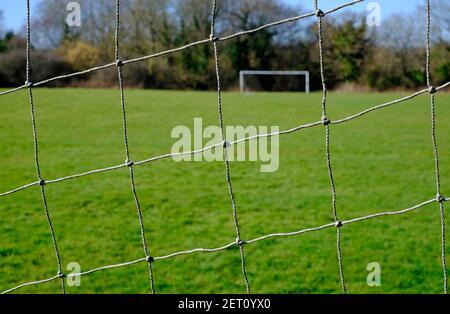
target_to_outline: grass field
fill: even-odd
[[[337,208],[341,221],[383,211],[404,209],[435,197],[434,165],[431,142],[429,95],[422,95],[410,101],[377,111],[342,125],[331,126],[331,151],[337,189]],[[218,247],[236,239],[223,162],[176,162],[166,159],[135,168],[136,186],[143,210],[146,235],[152,255],[159,256],[196,247]],[[330,188],[325,159],[325,130],[321,126],[280,137],[280,169],[274,173],[261,173],[257,162],[235,162],[230,165],[243,239],[251,239],[268,233],[294,231],[331,222]],[[342,251],[348,293],[441,293],[443,284],[440,254],[440,221],[438,204],[432,204],[415,212],[393,217],[379,218],[346,226],[342,230]],[[47,198],[64,266],[74,261],[81,265],[82,271],[104,265],[124,262],[143,257],[138,219],[130,188],[127,168],[46,186]],[[124,155],[119,94],[116,90],[61,89],[36,89],[34,94],[43,178],[50,179],[124,163]],[[248,276],[253,293],[340,293],[336,246],[336,231],[332,228],[295,237],[262,241],[245,247]],[[51,277],[56,274],[56,261],[38,187],[33,187],[0,199],[0,291],[25,282]],[[202,117],[205,125],[217,124],[216,95],[211,92],[185,92],[126,90],[129,141],[132,159],[136,161],[170,152],[175,140],[169,137],[173,128],[181,124],[192,126],[195,117]],[[208,254],[199,253],[156,262],[154,266],[156,289],[158,293],[244,293],[238,248],[234,247],[226,251]],[[321,94],[261,93],[246,95],[225,92],[223,99],[225,123],[231,125],[278,125],[282,130],[321,119]],[[29,107],[26,90],[0,97],[0,193],[36,181]],[[102,271],[81,278],[81,287],[67,287],[67,293],[145,293],[149,291],[148,275],[145,262],[128,267]],[[341,118],[406,94],[346,94],[332,93],[329,97],[329,119]],[[438,134],[443,194],[450,196],[450,94],[437,94]],[[382,287],[368,287],[366,265],[371,262],[381,263]],[[20,289],[17,293],[60,293],[59,281]]]

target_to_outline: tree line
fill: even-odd
[[[398,89],[413,89],[425,86],[425,32],[424,7],[418,7],[415,13],[383,17],[381,27],[369,27],[366,22],[366,15],[346,12],[328,16],[324,20],[323,35],[327,82],[330,88],[383,90]],[[67,12],[67,1],[53,0],[42,0],[32,21],[32,75],[34,81],[82,70],[114,61],[115,2],[106,0],[79,0],[81,8],[81,26],[69,27],[66,22]],[[320,89],[319,57],[317,41],[317,27],[315,18],[311,18],[274,27],[219,43],[223,88],[234,89],[238,84],[238,71],[245,69],[268,70],[307,70],[311,72],[311,89]],[[211,21],[211,0],[127,0],[121,8],[120,46],[122,59],[138,57],[174,48],[209,37]],[[130,86],[149,88],[210,90],[215,88],[215,72],[214,57],[211,45],[204,44],[160,57],[130,64],[124,67],[125,83]],[[289,6],[280,0],[221,0],[217,9],[217,37],[249,29],[284,18],[296,16],[306,12],[305,8]],[[433,21],[432,74],[436,85],[450,80],[450,17],[444,12],[449,12],[450,4],[444,0],[436,0],[434,4]],[[0,86],[7,87],[22,85],[25,80],[25,32],[0,31]],[[52,82],[53,86],[109,87],[118,84],[115,69],[94,72],[68,80]],[[260,79],[257,85],[263,89],[279,89],[295,83],[287,84],[276,78]]]

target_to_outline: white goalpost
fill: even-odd
[[[245,76],[254,75],[263,75],[267,76],[271,75],[278,76],[304,76],[305,78],[305,92],[308,93],[310,92],[310,75],[309,71],[282,71],[260,70],[241,70],[239,74],[240,90],[242,92],[244,92],[246,87],[245,84]]]

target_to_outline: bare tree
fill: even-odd
[[[3,15],[3,11],[0,10],[0,38],[4,36],[4,32],[3,19],[4,18]]]
[[[37,16],[32,21],[33,24],[32,38],[33,43],[38,47],[53,48],[57,47],[60,43],[63,35],[66,15],[66,5],[65,1],[51,0],[44,0],[38,5]]]
[[[131,0],[124,3],[124,8],[121,32],[122,42],[125,50],[135,54],[141,55],[170,48],[173,38],[173,17],[170,13],[172,6],[172,0]]]
[[[432,12],[433,16],[433,26],[436,27],[436,31],[438,35],[437,41],[443,41],[450,42],[450,14],[449,16],[450,8],[450,2],[446,0],[435,0],[433,3],[433,8]]]
[[[377,41],[379,45],[399,51],[406,51],[415,48],[420,47],[424,45],[424,30],[425,17],[422,17],[423,10],[420,15],[415,13],[407,14],[393,14],[384,20],[381,27],[377,31]]]

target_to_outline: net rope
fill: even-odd
[[[135,181],[133,167],[133,162],[130,158],[128,139],[127,125],[125,101],[122,73],[122,62],[120,59],[119,38],[120,28],[120,0],[116,0],[116,8],[115,31],[115,55],[119,86],[121,102],[123,132],[123,136],[125,152],[125,162],[129,169],[131,188],[137,211],[139,220],[141,236],[144,251],[148,264],[149,275],[151,290],[155,294],[152,265],[152,258],[149,254],[149,251],[146,239],[142,212],[138,196],[135,185]]]
[[[426,206],[437,203],[439,206],[441,231],[441,258],[443,273],[443,293],[448,294],[448,281],[445,246],[445,210],[444,205],[450,198],[441,195],[440,168],[436,130],[436,93],[450,86],[450,81],[438,87],[432,85],[430,65],[431,53],[431,13],[430,0],[426,0],[426,71],[427,87],[410,95],[381,104],[343,118],[332,120],[327,116],[327,90],[325,77],[326,63],[324,56],[322,22],[326,16],[365,1],[359,0],[348,2],[327,11],[320,10],[318,0],[313,0],[314,8],[313,12],[284,19],[222,37],[216,37],[215,30],[217,0],[212,0],[211,31],[209,38],[194,42],[172,49],[128,60],[120,60],[120,0],[116,0],[115,21],[115,62],[72,73],[49,78],[39,82],[33,83],[30,76],[31,62],[30,52],[31,48],[30,0],[26,0],[27,15],[26,82],[21,86],[0,92],[0,96],[27,89],[29,98],[33,136],[35,164],[37,180],[5,192],[0,193],[0,198],[5,197],[36,186],[40,187],[43,205],[56,257],[57,270],[56,275],[45,279],[27,282],[1,292],[2,294],[9,293],[28,286],[38,285],[58,280],[61,284],[61,292],[65,293],[64,278],[84,276],[100,271],[130,266],[139,263],[147,263],[150,282],[150,291],[156,293],[152,267],[153,262],[174,258],[178,256],[199,253],[214,253],[238,247],[240,252],[242,276],[247,293],[251,292],[250,285],[245,266],[244,246],[273,238],[291,237],[333,228],[337,228],[337,250],[339,277],[343,293],[347,292],[345,280],[341,244],[341,228],[347,225],[381,217],[401,215],[419,210]],[[322,90],[322,116],[319,121],[303,124],[286,130],[246,137],[229,142],[225,141],[220,73],[220,58],[218,46],[220,42],[255,33],[264,29],[309,18],[316,16]],[[431,131],[437,195],[432,198],[402,210],[382,212],[342,221],[338,217],[336,186],[333,172],[331,154],[331,130],[332,126],[358,119],[368,114],[412,99],[430,93],[431,113]],[[238,217],[238,212],[231,179],[228,150],[231,146],[261,138],[290,134],[314,127],[325,127],[325,152],[331,192],[331,208],[334,222],[319,226],[294,231],[268,234],[249,240],[242,240]],[[196,150],[161,155],[135,162],[131,161],[128,141],[126,107],[122,69],[127,64],[143,61],[178,52],[202,44],[213,44],[217,85],[217,103],[219,123],[223,142]],[[224,149],[225,163],[225,177],[228,187],[237,241],[213,248],[197,248],[176,252],[163,256],[151,256],[146,238],[142,212],[135,184],[134,167],[161,160],[176,157],[199,154],[220,147]],[[56,179],[44,180],[41,175],[37,127],[32,89],[55,81],[74,77],[109,68],[116,66],[121,106],[125,161],[121,164],[70,175]],[[45,195],[45,186],[96,174],[117,170],[129,167],[130,186],[138,215],[142,243],[145,257],[117,264],[107,265],[77,273],[63,274],[61,264],[61,260],[51,216]]]

